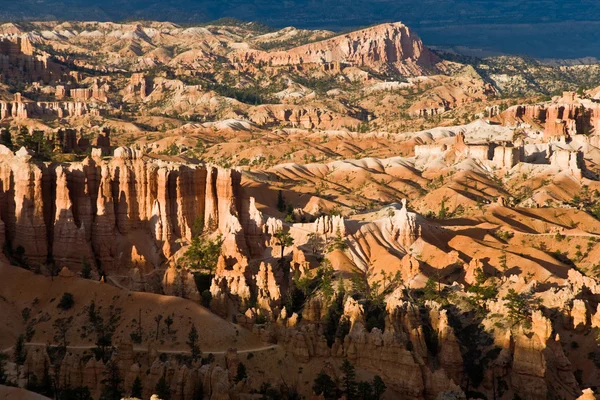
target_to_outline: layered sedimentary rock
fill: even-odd
[[[229,315],[231,309],[238,309],[242,306],[248,304],[250,300],[252,291],[251,286],[253,283],[252,272],[246,263],[235,263],[232,267],[228,266],[225,257],[221,256],[217,265],[215,276],[211,284],[210,291],[212,296],[212,300],[210,306],[213,311],[221,316],[225,316]]]
[[[417,221],[417,214],[408,212],[406,199],[402,199],[402,208],[398,211],[394,211],[394,216],[389,219],[389,231],[391,232],[393,239],[406,248],[410,247],[411,244],[415,242],[417,238],[421,236],[421,227]]]
[[[475,144],[469,144],[465,143],[465,138],[464,133],[460,132],[456,135],[454,146],[454,151],[457,156],[466,157],[485,161],[488,160],[492,161],[492,165],[498,168],[505,169],[510,169],[524,159],[524,150],[522,146],[514,146],[503,143]],[[418,147],[425,147],[423,146],[415,146]]]
[[[138,96],[142,99],[145,99],[148,94],[148,89],[150,85],[148,82],[149,80],[144,73],[135,73],[131,76],[129,85],[125,88],[124,93],[127,98],[132,99]]]
[[[318,218],[314,223],[314,232],[323,235],[337,235],[344,236],[346,233],[344,218],[345,217],[336,215],[332,216],[325,215]]]
[[[330,39],[297,47],[287,51],[267,52],[255,50],[244,50],[232,53],[229,58],[234,62],[241,63],[253,63],[264,62],[271,65],[325,64],[337,62],[358,66],[382,69],[388,66],[403,74],[415,76],[438,70],[436,66],[440,61],[438,57],[425,47],[418,36],[402,23],[391,23],[377,26],[353,32]]]
[[[307,129],[319,128],[324,129],[340,129],[346,126],[357,126],[362,122],[352,117],[331,111],[325,108],[288,105],[262,105],[252,109],[249,114],[250,120],[260,126],[288,124],[294,127],[299,127]]]
[[[531,124],[544,125],[544,138],[554,140],[571,136],[578,134],[600,134],[600,104],[578,98],[574,92],[565,92],[561,98],[557,99],[557,103],[542,105],[520,105],[511,107],[501,113],[497,108],[490,107],[487,111],[489,117],[495,117],[499,115],[503,121],[520,120]]]
[[[58,99],[66,96],[66,94],[74,100],[78,101],[99,100],[97,101],[107,102],[107,94],[109,90],[109,86],[107,84],[101,85],[96,80],[91,87],[85,88],[79,88],[65,89],[65,87],[60,85],[56,87],[56,91],[55,95]]]
[[[34,50],[32,44],[25,36],[21,37],[17,35],[0,35],[0,74],[5,80],[10,79],[40,82],[38,81],[49,82],[63,78],[66,73],[64,68],[59,65],[49,61],[46,56],[34,55]]]
[[[60,101],[48,102],[16,101],[10,102],[4,101],[0,101],[0,121],[7,118],[22,119],[26,119],[35,116],[53,115],[58,118],[73,117],[77,117],[85,115],[100,115],[101,112],[99,108],[94,108],[84,102],[78,101]]]
[[[582,178],[582,171],[585,167],[585,163],[582,151],[573,151],[561,149],[554,149],[550,157],[550,165],[560,170],[565,171],[577,178],[580,179]]]
[[[117,148],[112,160],[87,159],[83,162],[64,165],[34,163],[24,148],[12,156],[9,152],[0,158],[0,219],[5,223],[3,232],[13,251],[21,247],[28,261],[42,263],[50,259],[67,266],[80,266],[84,258],[105,270],[131,265],[131,256],[157,267],[180,247],[180,240],[191,240],[193,226],[199,219],[207,226],[224,234],[224,249],[226,256],[240,258],[251,248],[261,248],[261,242],[248,244],[239,219],[240,215],[261,214],[254,210],[242,210],[241,206],[248,206],[254,203],[243,199],[239,172],[201,165],[186,165],[146,159],[140,151],[127,148]],[[262,219],[260,215],[245,219],[255,230],[253,240],[258,240],[257,232],[261,231]]]
[[[117,347],[113,357],[109,362],[113,362],[118,366],[122,379],[123,388],[129,393],[136,378],[140,378],[143,388],[143,398],[149,399],[154,393],[157,382],[163,377],[172,394],[172,398],[178,400],[191,399],[198,388],[197,383],[200,379],[203,383],[203,391],[205,398],[224,399],[230,399],[230,391],[236,393],[230,376],[232,367],[234,376],[239,362],[235,349],[230,349],[227,354],[227,364],[230,368],[224,369],[214,363],[203,365],[197,361],[189,364],[180,362],[174,359],[158,358],[150,346],[147,352],[148,358],[135,353],[131,343],[120,343]],[[85,363],[81,355],[67,352],[56,373],[57,380],[64,386],[87,387],[92,394],[99,394],[102,389],[104,377],[109,366],[101,360],[96,360],[94,356]],[[44,348],[32,348],[28,349],[23,371],[31,380],[34,375],[39,380],[43,378],[45,373],[53,370],[48,354]]]
[[[583,330],[587,327],[588,323],[588,315],[586,303],[584,300],[578,299],[573,300],[573,305],[570,314],[573,328],[577,330]]]
[[[337,338],[330,345],[316,323],[326,314],[321,311],[322,305],[314,299],[308,304],[303,313],[303,320],[312,322],[295,327],[282,321],[276,335],[279,343],[285,346],[299,362],[307,362],[313,358],[346,358],[359,367],[381,375],[402,398],[410,399],[435,398],[441,393],[451,390],[461,391],[455,383],[454,379],[460,379],[462,372],[462,359],[456,338],[448,323],[445,311],[440,311],[436,306],[432,311],[432,326],[438,333],[440,348],[439,361],[445,368],[434,372],[428,368],[424,361],[427,356],[427,349],[422,328],[423,321],[418,310],[405,302],[389,303],[384,333],[377,327],[368,332],[365,327],[364,306],[349,297],[344,305],[344,313],[342,317],[350,323],[349,333],[342,339]],[[449,368],[453,376],[446,375]],[[321,316],[316,315],[315,308]]]

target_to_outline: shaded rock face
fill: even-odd
[[[0,38],[0,73],[5,79],[25,81],[38,81],[49,82],[69,77],[65,68],[48,60],[47,56],[39,56],[33,55],[34,50],[32,44],[27,38],[16,35],[8,35]]]
[[[82,129],[59,128],[53,130],[49,129],[43,130],[29,129],[29,135],[42,134],[48,142],[55,150],[58,149],[63,153],[82,152],[89,150],[92,146],[99,148],[100,154],[108,155],[111,147],[110,142],[110,130],[105,128],[91,141],[87,138]],[[10,138],[13,136],[9,129],[0,129],[0,135]],[[0,120],[1,118],[2,102],[0,102]],[[12,155],[11,151],[7,149],[9,153],[4,155]]]
[[[122,343],[117,348],[111,361],[117,365],[122,379],[122,388],[125,393],[130,393],[135,380],[140,378],[143,389],[142,398],[150,399],[159,380],[164,377],[171,394],[171,398],[175,400],[183,400],[198,397],[199,382],[203,383],[202,387],[204,398],[213,399],[224,399],[237,398],[238,393],[233,385],[233,381],[239,360],[235,349],[229,349],[226,360],[227,370],[213,363],[204,365],[197,361],[188,364],[177,361],[174,356],[166,359],[152,356],[145,352],[135,352],[131,343]],[[41,348],[32,348],[27,351],[27,358],[22,371],[23,376],[35,377],[40,380],[47,371],[57,378],[59,383],[64,386],[77,387],[84,386],[88,388],[94,398],[98,398],[102,390],[104,381],[109,364],[91,357],[86,363],[79,354],[67,353],[56,372],[45,349]]]
[[[318,64],[341,63],[372,68],[381,70],[389,67],[401,74],[415,76],[422,75],[428,72],[437,70],[438,57],[425,47],[418,36],[402,23],[389,23],[380,25],[322,41],[305,45],[286,51],[269,52],[253,50],[245,50],[232,53],[229,58],[234,62],[241,63],[253,63],[264,62],[274,66],[281,65]]]
[[[463,392],[457,385],[462,379],[463,371],[463,361],[458,343],[453,330],[449,325],[446,312],[433,303],[430,317],[433,330],[437,332],[440,351],[437,362],[442,368],[432,369],[427,365],[428,351],[424,338],[423,321],[417,308],[404,301],[392,302],[387,303],[388,314],[383,333],[378,327],[367,332],[363,307],[350,297],[345,301],[343,316],[350,324],[349,334],[342,338],[337,337],[330,347],[319,322],[322,306],[319,299],[315,298],[303,313],[303,320],[311,322],[297,326],[279,321],[276,335],[279,343],[288,349],[299,362],[307,362],[313,358],[346,358],[361,368],[382,376],[386,383],[404,399],[413,399],[434,398],[447,391]]]
[[[178,249],[180,240],[191,240],[194,223],[200,220],[223,233],[225,255],[241,258],[251,248],[257,250],[262,246],[256,234],[252,238],[259,243],[248,244],[239,217],[246,216],[245,223],[252,226],[255,232],[261,232],[262,217],[257,210],[241,210],[242,205],[248,207],[254,203],[243,199],[239,172],[209,166],[187,165],[144,159],[141,152],[127,148],[117,148],[113,159],[107,161],[87,159],[82,162],[63,165],[33,163],[26,152],[0,155],[0,219],[3,223],[3,235],[14,252],[21,246],[28,262],[45,263],[49,258],[61,266],[80,267],[84,258],[105,271],[136,264],[143,259],[145,264],[157,267]]]
[[[560,100],[558,104],[542,105],[521,105],[510,107],[501,114],[506,117],[514,118],[526,121],[540,124],[544,124],[544,138],[549,139],[558,139],[575,135],[588,133],[597,134],[600,132],[600,105],[596,103],[591,103],[579,100],[573,93],[565,92]],[[492,117],[499,114],[497,109],[491,108],[488,111],[488,116]]]

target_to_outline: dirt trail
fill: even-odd
[[[276,344],[274,345],[264,346],[262,347],[238,350],[238,354],[265,351],[278,348],[280,346]],[[190,351],[184,350],[162,350],[158,349],[157,352],[159,353],[172,354],[190,354]],[[87,345],[83,346],[67,346],[67,349],[76,350],[85,350],[92,349],[96,347],[95,345]],[[210,354],[217,355],[226,354],[225,350],[214,351],[204,350],[201,352],[205,354]],[[48,344],[40,342],[29,342],[24,344],[27,346],[31,346],[44,347]],[[148,348],[139,346],[132,349],[136,352],[147,352]],[[8,353],[12,350],[14,346],[10,347],[0,351],[2,353]],[[50,347],[57,347],[59,346],[51,343]]]

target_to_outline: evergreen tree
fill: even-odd
[[[88,387],[83,387],[69,388],[70,387],[62,389],[56,400],[94,400],[92,396]]]
[[[18,338],[15,346],[14,355],[14,359],[16,364],[19,365],[23,365],[25,361],[26,357],[25,348],[24,350],[25,337],[22,333]]]
[[[212,275],[214,272],[221,252],[222,242],[222,236],[218,235],[213,241],[204,236],[197,236],[193,238],[183,258],[189,268],[195,271],[207,271]]]
[[[164,374],[159,380],[156,385],[155,388],[155,394],[162,400],[170,400],[171,396],[171,393],[170,388],[166,381]]]
[[[85,279],[91,279],[91,271],[92,273],[91,265],[84,257],[82,261],[82,266],[81,277]]]
[[[328,304],[334,294],[333,282],[334,270],[331,263],[328,259],[324,259],[319,266],[318,275],[320,278],[320,289],[325,299]]]
[[[158,340],[159,334],[160,322],[161,322],[163,317],[162,314],[157,314],[154,319],[157,325],[156,331],[155,340]]]
[[[103,386],[102,391],[100,396],[100,400],[120,400],[122,396],[122,380],[119,369],[117,364],[111,360],[109,360],[105,367],[104,378],[101,382],[102,382]]]
[[[286,205],[283,193],[280,189],[278,192],[277,205],[277,210],[281,212],[285,212],[286,210]]]
[[[72,308],[74,304],[74,298],[72,294],[70,293],[64,293],[61,299],[57,305],[57,308],[59,308],[66,311]]]
[[[384,382],[380,376],[376,375],[373,379],[372,383],[373,393],[373,398],[376,400],[380,400],[382,397],[387,388]]]
[[[316,232],[311,232],[308,236],[307,246],[309,246],[313,253],[316,254],[320,254],[324,251],[325,247],[325,241],[322,236],[322,235]]]
[[[201,352],[198,343],[199,336],[194,324],[192,326],[188,335],[188,341],[185,343],[189,346],[192,358],[195,361],[199,359],[201,355]]]
[[[294,244],[294,240],[290,233],[282,228],[276,231],[273,235],[277,240],[278,241],[278,245],[281,246],[281,259],[283,260],[284,256],[284,252],[285,248],[290,246]]]
[[[312,388],[313,392],[318,396],[322,395],[326,400],[335,399],[337,398],[337,389],[335,384],[331,377],[327,374],[325,372],[321,371],[317,376],[314,381]]]
[[[345,290],[345,285],[343,277],[339,277],[341,278],[338,280],[337,292],[339,296],[341,293],[342,297],[345,293],[346,289]]]
[[[131,393],[131,397],[140,398],[141,400],[143,391],[142,383],[138,375],[134,381],[132,385]]]
[[[497,295],[498,291],[494,281],[494,279],[488,279],[488,277],[480,267],[475,272],[475,283],[468,288],[468,292],[473,293],[472,302],[481,315],[486,311],[486,303],[488,299],[492,299]]]
[[[247,378],[247,374],[245,365],[244,364],[240,362],[238,365],[236,375],[234,381],[237,383]]]
[[[370,383],[365,381],[362,381],[358,383],[357,388],[357,398],[361,400],[372,400],[373,398],[373,389]]]
[[[2,353],[0,353],[0,384],[2,384],[6,383],[6,375],[5,366],[6,360],[8,357],[6,354]]]
[[[424,299],[427,300],[432,300],[437,299],[439,295],[438,292],[438,286],[434,279],[431,277],[429,277],[423,290],[424,294]]]
[[[328,250],[330,252],[335,251],[333,250],[345,251],[348,247],[348,245],[345,240],[339,228],[336,231],[336,235],[333,241]]]
[[[171,327],[174,322],[173,318],[169,314],[165,320],[165,324],[167,327],[167,334],[171,334]]]
[[[60,318],[55,320],[53,324],[55,331],[54,340],[60,343],[60,348],[64,355],[66,352],[69,343],[67,338],[69,330],[70,330],[72,325],[73,318],[72,316],[68,318]]]
[[[525,327],[529,327],[531,323],[531,316],[533,309],[539,307],[540,299],[534,299],[530,293],[518,293],[513,289],[509,289],[507,295],[503,298],[506,302],[506,306],[508,309],[508,318],[513,325],[514,325],[524,322]]]
[[[345,358],[341,366],[341,370],[344,375],[342,381],[342,393],[346,396],[347,400],[351,400],[356,399],[357,389],[356,375],[354,366]]]

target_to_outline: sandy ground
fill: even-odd
[[[73,317],[73,328],[69,330],[68,341],[71,346],[93,346],[95,341],[94,332],[86,333],[84,327],[90,327],[85,308],[94,300],[99,313],[104,319],[108,320],[110,306],[121,311],[114,313],[121,315],[114,334],[113,342],[118,343],[122,340],[129,340],[130,333],[137,331],[139,316],[141,312],[143,336],[142,347],[156,338],[156,323],[154,319],[159,314],[165,318],[170,315],[174,322],[168,331],[164,321],[160,324],[156,346],[163,351],[185,351],[189,348],[185,343],[192,324],[196,326],[199,334],[201,350],[209,352],[221,352],[236,346],[239,350],[260,348],[266,346],[258,337],[247,330],[222,319],[198,304],[181,298],[145,293],[130,292],[105,284],[85,279],[57,277],[53,280],[16,267],[0,264],[0,275],[4,277],[0,290],[0,307],[3,323],[0,327],[0,348],[4,349],[13,346],[19,334],[25,333],[26,324],[31,324],[35,330],[31,343],[54,343],[55,330],[52,325],[56,319]],[[69,311],[63,311],[56,306],[65,292],[73,294],[75,304]],[[21,312],[26,308],[31,309],[29,321],[25,322]]]
[[[0,399],[5,400],[48,400],[49,398],[33,392],[28,391],[24,389],[0,385]]]

